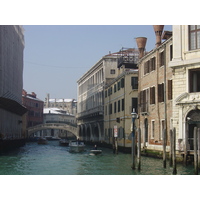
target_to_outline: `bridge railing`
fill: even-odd
[[[73,134],[77,135],[77,127],[75,127],[65,123],[46,123],[44,124],[40,124],[33,127],[28,128],[27,130],[29,135],[30,135],[35,132],[46,129],[57,129],[66,130],[73,133]]]

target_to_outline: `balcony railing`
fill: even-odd
[[[89,109],[87,110],[77,114],[77,118],[82,118],[91,116],[95,114],[96,115],[103,115],[103,108],[104,108],[102,105],[91,109]]]
[[[123,65],[134,68],[136,68],[137,64],[137,60],[136,56],[132,55],[128,55],[126,56],[122,56],[118,58],[118,68],[122,66]]]

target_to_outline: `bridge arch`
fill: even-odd
[[[78,136],[77,131],[78,130],[76,126],[71,125],[63,123],[64,124],[60,123],[44,123],[46,124],[41,124],[31,127],[27,129],[28,134],[28,138],[29,137],[33,134],[38,131],[49,129],[54,129],[65,130],[73,134],[77,137]]]

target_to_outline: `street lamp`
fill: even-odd
[[[132,169],[135,169],[135,119],[138,118],[138,114],[135,112],[135,108],[133,108],[133,112],[131,113],[132,117]]]

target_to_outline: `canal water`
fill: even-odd
[[[87,146],[85,152],[81,153],[69,153],[69,147],[59,146],[59,141],[49,141],[48,145],[38,145],[37,143],[33,142],[28,143],[24,146],[14,151],[6,153],[0,155],[0,175],[172,175],[172,169],[168,164],[166,169],[163,168],[162,160],[153,158],[145,157],[141,157],[141,171],[131,169],[131,164],[132,162],[130,154],[118,153],[120,154],[113,154],[112,149],[105,148],[101,148],[103,151],[102,155],[93,156],[88,152],[93,146]],[[194,175],[194,170],[193,166],[188,166],[186,167],[180,164],[177,164],[177,175]]]

